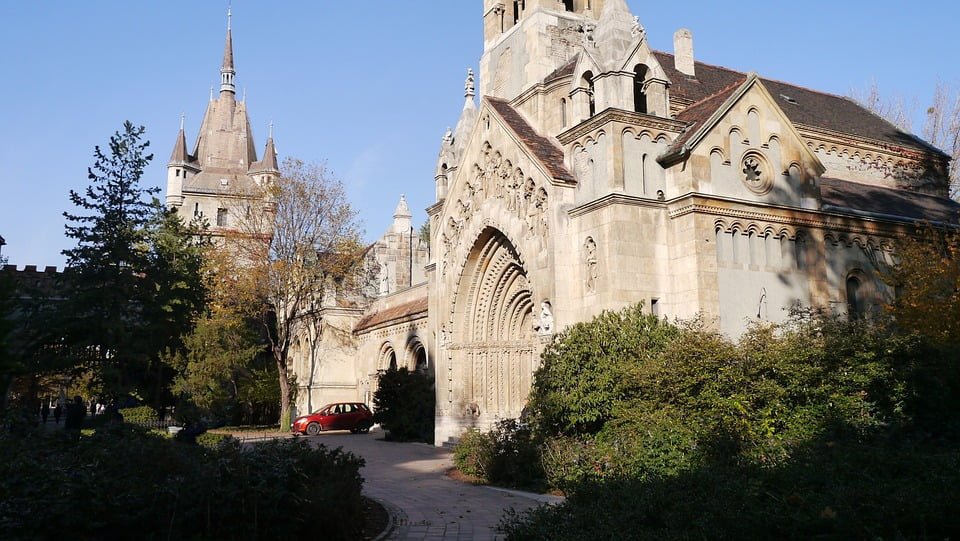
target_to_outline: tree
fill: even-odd
[[[195,227],[186,227],[174,213],[165,209],[154,196],[159,188],[141,188],[140,179],[152,156],[146,152],[150,142],[143,140],[144,128],[125,122],[123,130],[111,136],[107,150],[95,147],[95,164],[87,170],[90,184],[82,194],[71,190],[70,200],[80,211],[76,213],[65,212],[67,236],[77,241],[76,247],[63,251],[68,260],[61,291],[64,298],[55,308],[56,324],[51,325],[45,350],[91,372],[106,394],[116,397],[135,392],[159,401],[169,377],[164,375],[158,357],[162,350],[179,346],[181,336],[189,327],[203,301],[199,270],[200,254]]]
[[[917,237],[904,237],[899,240],[896,250],[898,262],[885,272],[885,280],[892,285],[897,293],[896,298],[886,307],[894,316],[898,325],[906,330],[916,332],[938,343],[960,344],[960,233],[953,231],[944,231],[928,226],[921,229]]]
[[[309,319],[317,317],[317,310],[332,291],[349,289],[355,285],[362,262],[363,252],[356,213],[347,200],[343,185],[322,165],[308,164],[296,159],[285,159],[281,166],[282,174],[276,182],[260,186],[249,193],[226,202],[236,225],[225,237],[226,252],[233,255],[233,262],[223,262],[223,272],[228,284],[226,295],[245,299],[234,303],[250,307],[263,326],[269,339],[269,347],[277,368],[280,387],[281,429],[288,427],[294,388],[289,361],[289,352],[297,332]]]
[[[939,81],[935,88],[931,105],[927,108],[921,132],[927,142],[946,153],[952,159],[948,173],[949,187],[948,193],[951,198],[960,200],[960,124],[960,87],[951,86]],[[906,132],[912,131],[911,112],[914,108],[906,106],[902,97],[884,98],[876,84],[872,83],[867,91],[852,91],[850,97],[872,112],[892,123],[898,128]]]
[[[68,298],[61,306],[65,342],[78,362],[96,373],[102,380],[106,391],[115,397],[132,391],[135,381],[142,379],[147,367],[147,354],[141,346],[146,333],[143,325],[142,310],[147,290],[142,276],[149,266],[147,226],[159,210],[156,200],[147,199],[158,192],[157,188],[144,189],[138,184],[144,169],[153,156],[145,153],[150,143],[142,140],[144,127],[135,127],[128,120],[122,131],[111,136],[106,154],[98,145],[95,149],[95,163],[88,171],[89,185],[83,194],[70,190],[70,200],[83,214],[65,212],[67,237],[77,240],[77,247],[63,251],[69,270],[64,274]]]
[[[433,377],[427,374],[409,370],[405,367],[397,368],[391,367],[379,375],[378,386],[373,399],[375,412],[373,420],[389,432],[389,439],[397,441],[418,441],[431,442],[434,433],[435,394]]]
[[[939,81],[936,87],[932,104],[926,111],[926,119],[923,129],[923,135],[928,142],[947,153],[952,159],[949,176],[951,197],[960,200],[960,148],[960,87],[951,87]]]

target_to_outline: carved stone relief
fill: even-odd
[[[549,232],[549,195],[545,188],[539,187],[533,179],[525,175],[520,167],[515,168],[509,159],[505,159],[500,152],[494,150],[489,144],[485,144],[480,162],[473,165],[471,175],[465,184],[463,193],[456,203],[453,214],[449,218],[440,239],[448,250],[458,245],[460,234],[476,213],[479,206],[487,199],[500,200],[510,212],[525,223],[528,237],[540,239],[541,246],[545,245],[545,239]]]
[[[596,243],[592,237],[587,237],[584,246],[585,253],[584,260],[586,268],[586,286],[587,292],[592,293],[596,291],[598,275],[598,261],[596,253]]]

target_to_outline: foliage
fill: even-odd
[[[324,539],[357,539],[362,521],[361,478],[358,472],[364,461],[342,451],[313,448],[304,441],[286,440],[246,446],[228,437],[212,448],[182,444],[127,425],[103,428],[75,443],[57,433],[36,432],[24,437],[0,433],[0,492],[5,496],[0,508],[0,538],[22,540],[54,539],[68,532],[73,540],[126,539],[134,531],[138,539],[228,540],[287,539],[316,535],[317,517],[336,516],[337,520],[323,522]]]
[[[322,302],[331,291],[353,290],[362,265],[363,248],[355,210],[350,206],[342,183],[331,175],[325,167],[288,158],[282,162],[280,178],[228,203],[235,207],[231,215],[236,217],[235,229],[227,237],[228,253],[234,255],[234,262],[224,262],[223,276],[228,276],[224,297],[234,296],[234,305],[248,307],[250,316],[259,320],[268,339],[280,386],[280,426],[289,426],[294,387],[288,357],[297,333],[304,327],[318,322]]]
[[[265,345],[250,322],[234,311],[214,310],[199,318],[192,332],[184,337],[184,351],[166,357],[166,361],[179,373],[173,383],[173,392],[194,407],[198,416],[206,419],[233,423],[265,421],[255,414],[261,409],[274,410],[279,391],[273,363],[264,356]]]
[[[76,247],[64,251],[69,271],[65,273],[67,299],[60,305],[65,339],[71,355],[87,368],[99,375],[109,393],[118,396],[131,392],[146,375],[149,352],[142,347],[149,333],[141,311],[147,300],[149,289],[143,278],[149,267],[147,228],[160,208],[156,199],[146,200],[159,190],[139,187],[140,176],[153,156],[145,153],[149,143],[141,140],[144,130],[126,122],[122,131],[111,136],[107,153],[97,145],[94,153],[96,161],[87,174],[91,182],[83,194],[71,190],[70,199],[80,212],[76,214],[65,212],[67,236],[77,242]]]
[[[123,418],[124,422],[145,427],[149,427],[153,426],[158,422],[159,418],[157,411],[149,406],[138,406],[134,407],[122,408],[119,411]]]
[[[181,345],[180,338],[190,327],[204,300],[200,271],[201,249],[197,228],[184,225],[173,211],[167,211],[154,196],[159,189],[140,187],[141,175],[153,156],[146,153],[149,143],[143,139],[144,129],[126,122],[122,131],[111,136],[107,150],[95,147],[95,164],[87,171],[90,183],[83,193],[70,191],[70,200],[77,208],[76,213],[66,212],[66,235],[76,241],[76,247],[64,251],[68,268],[60,284],[63,300],[54,303],[51,310],[33,319],[45,328],[40,355],[68,362],[74,374],[88,372],[107,396],[117,397],[136,393],[158,407],[165,402],[167,386],[172,375],[158,357],[163,350],[177,350]]]
[[[514,419],[504,419],[496,424],[492,430],[486,433],[470,430],[462,436],[454,451],[454,462],[460,471],[500,486],[509,486],[528,489],[538,489],[543,487],[545,480],[538,447],[528,426]]]
[[[899,259],[885,275],[885,280],[892,285],[897,292],[897,297],[887,307],[900,326],[909,331],[918,333],[936,343],[960,345],[960,232],[939,230],[928,226],[919,231],[918,237],[902,237],[895,248]]]
[[[458,470],[465,474],[473,476],[483,480],[488,480],[489,468],[494,450],[495,440],[490,432],[482,432],[476,429],[469,429],[461,435],[453,452],[454,463]]]
[[[530,407],[535,414],[533,420],[544,431],[571,435],[596,433],[625,399],[637,393],[633,374],[644,361],[654,357],[677,332],[676,328],[653,316],[644,314],[642,304],[617,312],[604,312],[592,321],[576,324],[559,334],[542,355],[542,367],[535,375]]]
[[[380,374],[377,390],[374,395],[374,422],[379,423],[388,433],[389,439],[400,441],[417,441],[432,442],[434,434],[435,408],[434,378],[427,374],[408,370],[405,366],[398,369],[392,367]]]
[[[511,539],[708,538],[883,538],[950,537],[960,531],[960,522],[941,519],[947,507],[960,500],[958,485],[960,458],[960,373],[958,347],[933,344],[916,334],[904,334],[884,321],[840,321],[813,311],[798,313],[784,325],[755,325],[735,344],[696,322],[657,332],[658,351],[620,373],[626,378],[606,420],[595,432],[567,435],[564,423],[540,423],[541,459],[547,480],[570,495],[565,505],[510,518],[504,525]],[[543,363],[535,381],[561,381],[559,376],[544,371],[567,370],[566,363]],[[594,321],[597,340],[606,341],[607,319]],[[594,397],[600,390],[581,384],[578,394]],[[544,402],[533,401],[533,418],[544,417],[536,408]]]

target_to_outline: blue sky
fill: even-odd
[[[431,0],[402,2],[379,0],[257,2],[233,0],[233,36],[238,89],[245,89],[259,155],[272,120],[279,155],[326,162],[345,184],[371,241],[386,229],[401,193],[405,193],[418,224],[425,220],[424,209],[433,203],[433,173],[441,135],[456,121],[463,102],[463,81],[467,67],[476,69],[482,50],[481,0]],[[12,1],[0,2],[4,31],[0,35],[0,161],[6,169],[0,182],[0,235],[8,241],[2,252],[13,265],[63,265],[62,250],[72,245],[64,236],[63,210],[71,210],[67,191],[85,188],[94,145],[103,145],[126,119],[145,126],[155,157],[143,180],[145,185],[162,187],[181,113],[185,114],[188,145],[195,139],[211,86],[218,83],[226,21],[227,1],[169,0]],[[919,112],[929,103],[936,81],[959,84],[960,37],[955,27],[960,18],[960,3],[941,1],[716,1],[658,2],[628,0],[655,49],[672,51],[672,33],[683,26],[692,29],[696,59],[841,95],[877,84],[883,94],[901,97]]]

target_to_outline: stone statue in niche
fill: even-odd
[[[528,179],[524,188],[524,196],[523,206],[524,210],[522,218],[525,219],[530,233],[535,235],[536,217],[537,213],[536,196],[536,185],[533,179]]]
[[[546,191],[544,188],[540,188],[536,193],[535,205],[536,213],[535,234],[542,239],[546,237],[548,230],[547,214],[546,213],[548,196]]]
[[[521,188],[523,185],[523,181],[524,175],[522,170],[518,168],[513,175],[508,181],[507,190],[507,206],[508,210],[516,212],[519,211],[521,199]]]
[[[539,316],[533,327],[536,332],[541,335],[549,335],[553,333],[554,321],[551,305],[549,301],[545,300],[541,302]]]
[[[586,288],[589,293],[594,293],[596,290],[598,275],[598,262],[596,254],[596,244],[592,237],[588,237],[584,245],[585,253],[586,277]]]

